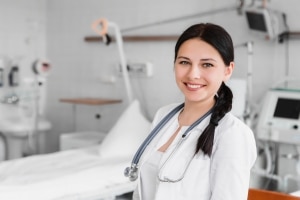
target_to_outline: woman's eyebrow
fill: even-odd
[[[184,56],[178,56],[177,59],[181,58],[179,59],[185,59],[189,60],[189,58]]]
[[[202,58],[204,59],[200,59],[200,61],[212,61],[216,62],[216,60],[212,58]]]
[[[200,61],[205,62],[209,61],[213,61],[216,62],[216,60],[212,58],[203,58],[201,59],[200,60]],[[177,59],[182,59],[191,60],[187,57],[183,56],[178,56]]]

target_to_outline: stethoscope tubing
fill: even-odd
[[[131,181],[135,181],[137,179],[138,175],[139,174],[137,174],[139,161],[142,156],[142,155],[147,147],[154,138],[159,132],[169,121],[178,112],[184,107],[184,102],[176,107],[163,118],[155,127],[146,138],[142,144],[140,146],[134,156],[131,163],[131,167],[127,167],[124,172],[124,175],[130,178]],[[208,115],[212,113],[214,107],[213,107],[190,126],[184,133],[181,138],[180,143],[186,139],[186,137],[190,131],[204,120]],[[167,160],[169,160],[171,156],[172,156],[174,152],[173,151]],[[165,180],[165,182],[172,182],[172,180]],[[174,183],[178,180],[173,180]],[[163,168],[165,164],[165,162],[162,167]],[[183,175],[183,177],[185,173],[184,171]],[[187,168],[190,165],[188,164]]]
[[[199,124],[211,113],[213,109],[211,109],[196,121],[186,130],[182,136],[182,137],[179,141],[175,147],[175,148],[167,158],[162,165],[159,170],[160,172],[158,175],[158,180],[162,182],[169,182],[173,183],[181,181],[184,177],[187,170],[194,156],[191,159],[188,163],[182,175],[177,179],[173,180],[165,177],[163,178],[161,178],[160,174],[161,174],[163,169],[165,168],[166,164],[175,154],[183,142],[189,135],[188,133],[195,127]]]
[[[176,107],[162,119],[150,133],[144,141],[140,146],[133,158],[132,163],[132,165],[137,165],[142,155],[146,148],[153,139],[164,126],[176,113],[184,107],[184,103],[183,103]]]
[[[132,165],[137,165],[143,153],[148,145],[158,133],[171,118],[179,111],[184,107],[184,103],[183,103],[176,107],[162,119],[150,133],[148,136],[140,146],[135,155],[132,161]],[[191,130],[203,121],[207,116],[211,114],[214,107],[202,116],[196,121],[186,130],[182,136],[184,139],[190,131]]]

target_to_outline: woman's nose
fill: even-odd
[[[201,71],[198,65],[193,65],[189,68],[191,69],[188,71],[188,77],[191,79],[197,79],[201,77]]]

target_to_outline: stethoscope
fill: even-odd
[[[141,145],[135,154],[132,161],[131,166],[126,168],[124,172],[124,175],[130,179],[131,181],[135,181],[138,177],[138,164],[141,157],[146,148],[158,133],[171,118],[184,107],[184,103],[183,103],[176,107],[163,118],[150,133],[148,136]],[[166,164],[168,160],[172,157],[184,140],[188,134],[193,128],[199,124],[212,112],[213,108],[212,108],[191,125],[184,133],[181,140],[180,141],[176,146],[174,150],[166,160],[160,169],[162,169]],[[159,180],[163,182],[177,182],[181,180],[183,178],[188,166],[187,166],[181,177],[177,179],[172,180],[167,178],[160,178],[160,176],[159,175]],[[187,164],[189,165],[191,161]]]

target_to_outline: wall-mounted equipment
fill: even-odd
[[[19,84],[19,68],[16,64],[15,66],[12,66],[9,72],[8,76],[9,76],[8,78],[9,82],[9,86],[14,87],[14,86],[18,86]]]
[[[262,37],[267,40],[271,40],[274,39],[284,32],[288,31],[287,30],[286,22],[285,18],[285,14],[280,12],[271,10],[263,7],[250,7],[245,9],[246,18],[248,23],[248,26],[251,32]]]
[[[129,61],[127,65],[127,67],[128,73],[130,77],[138,77],[142,78],[146,77],[148,78],[153,76],[153,64],[149,62],[131,62]],[[120,76],[124,75],[122,74],[122,66],[120,65],[119,64],[117,70]]]
[[[4,62],[1,58],[0,60],[0,87],[3,87],[4,85],[4,69],[5,67]]]
[[[259,139],[276,142],[283,143],[300,145],[300,91],[296,90],[284,89],[272,89],[268,91],[268,92],[264,100],[261,110],[257,127],[257,138]]]

